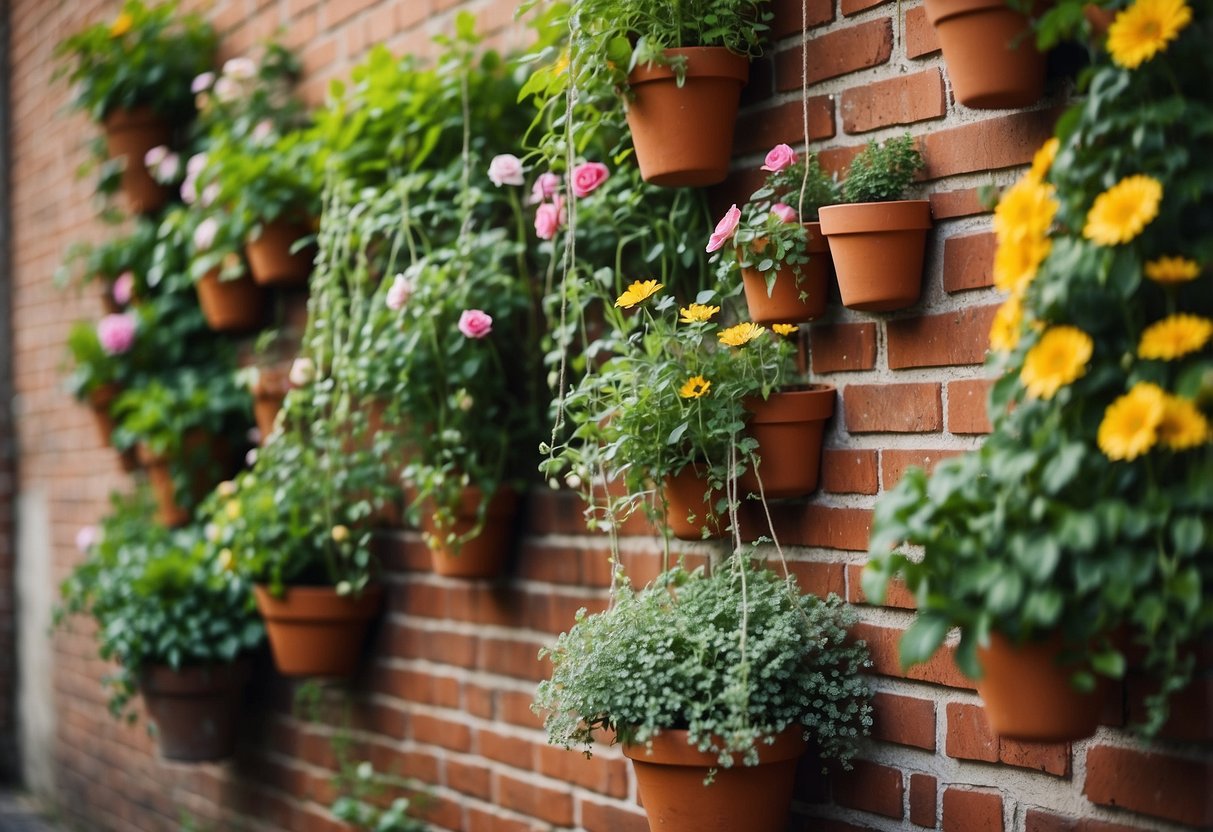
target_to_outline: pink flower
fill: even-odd
[[[207,154],[203,153],[199,153],[190,157],[186,164],[187,174],[195,178],[206,166],[208,159]]]
[[[570,181],[572,191],[577,198],[583,198],[592,193],[609,178],[610,172],[605,164],[598,162],[587,162],[577,166],[573,169]]]
[[[257,124],[251,132],[251,139],[255,142],[259,143],[264,141],[269,138],[272,134],[274,126],[270,119],[264,119]]]
[[[180,157],[176,154],[170,153],[159,163],[154,172],[156,179],[162,183],[171,183],[177,176],[180,170]]]
[[[81,527],[77,532],[75,538],[75,545],[79,552],[86,552],[102,540],[102,535],[100,529],[96,526],[91,525]]]
[[[170,152],[169,148],[165,145],[159,145],[150,149],[145,153],[144,160],[145,166],[150,169],[158,167],[168,156]]]
[[[490,334],[492,329],[492,317],[481,310],[475,309],[469,309],[462,312],[458,324],[459,331],[468,338],[481,339]]]
[[[212,217],[207,217],[201,221],[194,231],[193,238],[194,247],[198,251],[205,251],[211,248],[219,229],[217,220]]]
[[[192,205],[196,202],[198,197],[197,190],[196,176],[188,174],[182,183],[180,190],[181,197],[184,203],[188,205]]]
[[[556,174],[551,172],[545,172],[538,177],[533,185],[532,191],[531,202],[533,204],[541,203],[557,194],[561,183],[560,177]]]
[[[783,203],[777,203],[771,207],[770,213],[778,218],[784,223],[793,223],[797,221],[798,217],[797,212],[790,206]]]
[[[210,89],[214,81],[215,77],[214,72],[205,72],[195,77],[191,84],[191,92],[196,95]]]
[[[525,183],[521,161],[515,156],[511,154],[501,154],[493,158],[489,166],[488,177],[498,188],[504,185],[521,186]]]
[[[563,200],[559,195],[555,195],[552,203],[541,204],[536,210],[535,221],[535,230],[538,238],[544,240],[552,240],[565,222],[566,218],[563,206]]]
[[[722,248],[727,240],[731,238],[740,220],[741,213],[737,205],[734,203],[718,223],[706,247],[706,252],[714,252]]]
[[[203,207],[210,207],[218,197],[220,188],[218,183],[211,183],[204,188],[199,198],[199,204]]]
[[[96,331],[101,347],[110,356],[127,353],[134,344],[136,325],[134,316],[126,313],[105,315],[97,324]]]
[[[248,80],[254,77],[257,71],[257,67],[254,61],[247,57],[238,57],[227,60],[223,66],[223,74],[239,80]]]
[[[777,172],[781,171],[796,161],[796,155],[793,149],[787,144],[780,144],[772,148],[765,157],[764,164],[760,169],[771,172]]]
[[[125,306],[130,303],[133,296],[135,278],[132,272],[126,270],[116,278],[111,289],[111,295],[114,301],[121,306]]]
[[[219,101],[225,103],[233,101],[240,96],[241,92],[239,83],[231,77],[223,76],[218,79],[213,88],[213,93]]]
[[[386,295],[385,304],[393,311],[398,311],[406,305],[414,290],[413,283],[403,274],[397,274]]]

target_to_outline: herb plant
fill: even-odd
[[[889,139],[882,143],[871,142],[852,160],[842,187],[842,201],[846,203],[863,203],[901,200],[904,196],[915,175],[925,167],[925,161],[913,138],[907,133],[902,136]]]

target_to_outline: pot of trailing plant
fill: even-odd
[[[820,210],[821,229],[828,241],[843,305],[853,309],[868,311],[888,311],[908,307],[917,302],[921,289],[927,231],[931,228],[930,203],[926,200],[900,200],[891,202],[859,203],[824,206]]]
[[[230,280],[220,280],[220,269],[216,267],[204,275],[196,284],[198,299],[208,326],[217,332],[242,332],[257,328],[263,320],[264,291],[246,275]]]
[[[732,149],[734,127],[741,91],[749,77],[749,60],[722,47],[690,47],[666,50],[666,56],[686,58],[685,83],[679,88],[673,68],[657,65],[639,66],[628,75],[628,82],[634,97],[627,105],[626,114],[642,176],[649,183],[669,187],[705,186],[721,182],[726,177]]]
[[[1038,101],[1043,94],[1046,70],[1046,56],[1036,49],[1031,23],[1027,15],[1009,6],[1005,0],[925,0],[926,15],[937,32],[948,74],[956,99],[968,107],[982,109],[1001,109],[1027,107]]]
[[[249,664],[245,658],[234,662],[191,666],[175,669],[167,665],[151,665],[139,673],[139,688],[156,729],[160,754],[164,759],[184,762],[199,762],[223,759],[233,754],[236,742],[235,728],[244,686],[249,676]]]
[[[666,503],[666,523],[671,532],[677,539],[691,541],[723,538],[729,527],[727,519],[716,515],[715,506],[725,495],[721,489],[709,489],[709,483],[700,465],[688,465],[677,473],[665,477],[663,490]],[[702,533],[707,528],[707,537]]]
[[[702,752],[687,742],[688,732],[683,730],[664,730],[649,744],[623,744],[623,754],[632,760],[640,798],[647,815],[651,832],[782,832],[786,829],[795,780],[796,765],[807,748],[800,726],[793,726],[778,735],[772,745],[758,744],[759,764],[755,766],[734,765],[728,768],[720,767],[715,753]],[[703,784],[710,770],[716,770],[711,785]]]
[[[252,386],[254,418],[263,445],[272,432],[278,414],[281,409],[290,386],[287,372],[275,367],[262,366],[258,368],[256,381]]]
[[[759,397],[749,397],[743,403],[750,415],[746,432],[759,443],[755,453],[760,459],[758,474],[748,468],[738,481],[742,493],[760,493],[769,498],[803,497],[817,488],[825,423],[834,414],[836,390],[833,386],[813,385],[773,392],[765,401]]]
[[[154,147],[171,144],[172,127],[149,107],[112,110],[103,121],[108,156],[113,160],[122,159],[121,185],[131,211],[138,214],[152,213],[164,205],[168,198],[169,190],[157,182],[147,169],[144,160],[146,153]]]
[[[310,274],[316,249],[314,245],[308,245],[297,251],[292,251],[296,242],[311,233],[310,227],[305,223],[280,218],[261,224],[258,236],[249,240],[245,249],[250,271],[255,282],[263,286],[290,286],[305,285]]]
[[[752,267],[742,269],[743,287],[750,317],[754,322],[767,326],[778,323],[802,323],[821,317],[826,311],[827,290],[831,266],[828,243],[821,233],[820,223],[803,223],[807,233],[809,262],[800,265],[801,274],[797,277],[791,265],[781,264],[773,270],[774,282],[769,288],[764,273]],[[759,240],[756,245],[766,242]]]
[[[378,613],[382,600],[382,587],[376,584],[369,585],[358,595],[339,595],[332,586],[287,586],[281,597],[274,596],[265,585],[254,585],[256,603],[264,620],[276,668],[283,676],[349,677],[355,673],[371,619]]]
[[[191,506],[196,505],[218,480],[231,472],[233,449],[225,439],[212,436],[201,430],[191,430],[184,437],[181,453],[182,460],[205,460],[210,467],[195,467],[190,478],[187,498]],[[157,516],[162,525],[176,527],[188,523],[192,516],[192,508],[179,502],[172,471],[172,462],[168,456],[154,452],[141,442],[136,448],[138,463],[146,470],[149,484],[158,507]]]
[[[1091,692],[1080,692],[1069,682],[1075,666],[1058,662],[1063,649],[1060,637],[1019,645],[1000,633],[993,632],[988,647],[978,647],[978,658],[984,674],[977,682],[977,689],[985,704],[987,717],[993,730],[1001,736],[1021,741],[1040,742],[1057,742],[1077,740],[1094,734],[1102,711],[1102,684]]]
[[[102,444],[108,446],[112,444],[112,438],[115,426],[111,412],[112,403],[123,391],[118,384],[111,382],[99,386],[90,392],[87,397]],[[129,473],[138,469],[139,463],[134,449],[129,448],[118,453],[123,471]]]
[[[483,529],[480,534],[456,547],[446,543],[446,535],[463,536],[475,527],[482,494],[480,488],[468,487],[462,490],[453,525],[440,530],[436,524],[432,508],[428,506],[422,512],[421,527],[430,546],[432,568],[436,574],[449,577],[472,578],[494,578],[502,574],[511,546],[512,538],[511,531],[518,504],[518,495],[512,488],[500,487],[488,502]]]

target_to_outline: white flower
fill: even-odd
[[[214,203],[218,196],[220,190],[218,183],[211,183],[204,188],[199,198],[199,204],[203,207],[208,207]]]
[[[97,526],[89,525],[80,528],[75,537],[75,544],[77,549],[81,552],[86,552],[101,541],[103,539],[101,531]]]
[[[251,138],[255,143],[260,143],[268,139],[272,135],[274,127],[272,121],[268,119],[264,119],[257,124],[251,132]]]
[[[300,387],[305,386],[309,384],[314,380],[316,373],[315,363],[311,359],[306,357],[298,357],[293,362],[287,377],[293,386]]]
[[[163,183],[169,183],[176,179],[180,171],[180,157],[176,154],[170,154],[161,161],[155,172],[156,178]]]
[[[239,97],[241,90],[238,82],[229,77],[225,76],[218,79],[215,84],[213,91],[216,98],[221,102],[229,102],[234,100]]]
[[[255,465],[258,455],[258,450],[255,448],[251,448],[247,453],[245,459],[247,467],[251,468]]]
[[[190,157],[186,165],[187,175],[195,177],[204,169],[208,161],[207,154],[203,153],[199,153]]]
[[[219,228],[217,220],[212,217],[207,217],[199,223],[194,232],[193,241],[196,250],[201,252],[210,249],[213,244]]]
[[[253,78],[257,72],[257,67],[254,61],[247,57],[238,57],[230,59],[224,63],[222,71],[224,75],[237,80],[247,80]]]
[[[515,156],[511,154],[501,154],[492,159],[488,172],[489,179],[498,187],[503,185],[522,186],[525,182],[521,161]]]
[[[191,92],[196,95],[210,89],[215,79],[214,72],[205,72],[196,76],[191,83]]]
[[[165,159],[169,154],[169,148],[165,145],[159,145],[148,150],[145,154],[144,159],[144,163],[147,168],[157,168]]]

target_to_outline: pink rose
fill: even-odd
[[[566,221],[562,198],[557,194],[551,203],[543,203],[536,209],[535,222],[535,229],[537,237],[542,240],[552,240]]]
[[[501,154],[493,158],[489,166],[488,177],[498,188],[504,185],[521,186],[525,183],[521,161],[515,156],[511,154]]]
[[[135,280],[133,273],[129,271],[125,271],[116,278],[111,289],[111,295],[114,301],[121,306],[126,306],[132,300]]]
[[[780,144],[772,148],[765,157],[764,164],[761,169],[765,171],[773,172],[777,172],[781,171],[796,161],[796,155],[793,149],[787,144]]]
[[[468,338],[481,339],[490,334],[492,329],[492,317],[481,310],[475,309],[468,309],[461,314],[458,324],[459,331]]]
[[[737,205],[734,203],[718,223],[706,247],[706,252],[714,252],[722,248],[727,240],[731,238],[740,220],[741,213]]]
[[[398,311],[404,307],[412,295],[414,288],[412,282],[403,274],[397,274],[392,285],[387,292],[385,301],[388,308],[394,311]]]
[[[212,217],[207,217],[201,221],[194,231],[193,238],[194,246],[197,251],[205,251],[211,248],[213,244],[218,231],[218,222]]]
[[[610,177],[610,171],[605,164],[598,162],[587,162],[577,166],[573,169],[570,181],[572,191],[577,198],[584,198],[593,192]]]
[[[778,218],[784,223],[793,223],[797,221],[798,217],[797,212],[791,206],[781,203],[777,203],[771,207],[770,213]]]
[[[530,200],[532,204],[537,204],[545,201],[555,196],[558,192],[561,182],[560,178],[557,174],[550,172],[545,172],[538,177],[533,185],[532,191],[532,195]]]
[[[83,553],[86,552],[102,540],[101,530],[96,526],[89,525],[81,527],[78,531],[75,537],[75,543],[77,550]]]
[[[191,84],[191,92],[196,95],[210,89],[214,81],[215,77],[214,72],[205,72],[195,77]]]
[[[134,343],[136,326],[135,318],[128,313],[106,315],[97,323],[96,330],[101,347],[109,356],[127,353]]]

